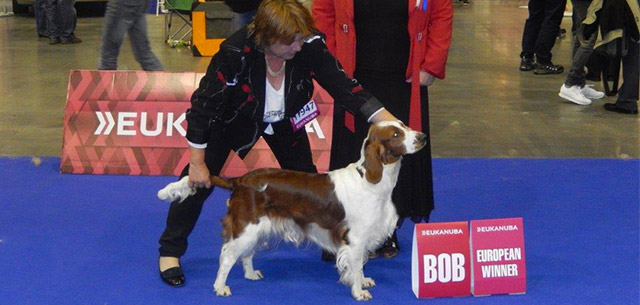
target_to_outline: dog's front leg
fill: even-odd
[[[363,274],[364,254],[365,254],[364,247],[353,243],[350,245],[343,245],[338,252],[337,263],[338,268],[341,274],[341,281],[351,287],[351,295],[357,300],[369,300],[373,297],[368,291],[362,289],[368,287],[374,281],[369,278],[365,279]]]
[[[357,300],[361,301],[366,300],[370,300],[372,296],[369,291],[362,289],[364,288],[368,288],[373,286],[368,286],[374,281],[370,278],[365,278],[363,273],[364,255],[364,248],[362,251],[356,250],[353,254],[352,261],[353,271],[352,275],[353,281],[351,288],[352,296]]]
[[[363,289],[366,289],[371,288],[376,286],[376,285],[375,281],[371,278],[369,277],[363,277],[362,284]],[[362,275],[364,276],[364,274]]]

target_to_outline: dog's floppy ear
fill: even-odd
[[[381,158],[381,150],[383,149],[380,143],[374,140],[368,139],[365,144],[365,156],[364,167],[366,171],[365,177],[369,182],[373,184],[377,184],[381,180],[382,176],[383,166]]]

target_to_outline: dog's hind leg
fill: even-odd
[[[242,261],[244,272],[244,276],[246,279],[253,280],[259,280],[263,278],[263,276],[260,270],[254,270],[253,263],[253,257],[254,253],[253,251],[243,257],[242,256]]]
[[[219,261],[219,267],[216,279],[213,287],[215,291],[217,296],[230,296],[231,292],[230,288],[226,284],[226,280],[231,269],[235,263],[238,257],[237,252],[237,245],[236,240],[230,240],[222,245]]]
[[[226,285],[226,280],[231,269],[236,262],[238,258],[243,256],[247,253],[252,253],[256,244],[259,239],[261,231],[261,224],[248,224],[243,233],[236,238],[230,240],[223,244],[220,255],[220,261],[217,276],[213,287],[217,296],[231,296],[231,289]]]

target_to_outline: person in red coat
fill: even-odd
[[[345,72],[359,81],[384,103],[385,108],[413,129],[429,134],[428,86],[433,85],[435,78],[445,78],[445,68],[452,35],[453,10],[451,0],[419,0],[397,1],[371,0],[313,0],[312,11],[318,29],[327,35],[326,42],[329,49],[341,63]],[[393,194],[393,200],[400,218],[399,227],[404,218],[409,217],[415,222],[427,221],[434,206],[430,144],[420,152],[404,158],[398,182]],[[360,147],[352,143],[362,143],[367,133],[367,124],[354,119],[352,115],[338,104],[334,104],[333,130],[330,169],[341,168],[358,159]],[[376,253],[388,258],[395,256],[399,249],[395,232]],[[332,259],[323,252],[323,260]]]

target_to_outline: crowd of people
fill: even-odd
[[[213,192],[208,176],[219,174],[231,150],[244,157],[260,137],[264,138],[282,168],[308,172],[317,172],[312,159],[309,141],[304,129],[296,129],[287,121],[308,103],[313,91],[314,79],[335,98],[330,169],[341,168],[360,159],[360,144],[364,140],[370,123],[386,120],[400,120],[412,128],[429,135],[429,106],[428,89],[445,76],[445,68],[452,36],[453,0],[388,1],[376,0],[325,0],[303,1],[293,0],[226,0],[230,7],[238,14],[235,20],[238,31],[223,42],[220,50],[212,59],[186,113],[190,161],[182,173],[198,191],[184,202],[171,204],[160,243],[158,264],[161,278],[169,285],[175,287],[184,285],[186,280],[179,260],[187,250],[188,238],[195,225],[206,199]],[[573,20],[572,35],[574,42],[571,67],[558,95],[564,100],[585,106],[606,95],[587,84],[588,74],[584,69],[601,46],[619,46],[623,80],[616,102],[603,104],[606,110],[626,114],[637,114],[639,57],[638,52],[640,10],[637,0],[571,0]],[[156,71],[165,69],[150,48],[145,14],[149,7],[149,0],[111,0],[107,3],[98,70],[116,70],[118,57],[125,35],[129,35],[135,57],[145,71]],[[567,0],[549,1],[530,0],[528,4],[529,15],[524,25],[519,69],[539,75],[562,74],[565,68],[552,62],[552,49],[558,36]],[[394,205],[399,216],[398,228],[406,218],[416,222],[428,222],[434,203],[430,144],[422,150],[404,159],[393,196]],[[51,44],[81,43],[75,35],[76,14],[71,0],[35,0],[36,34],[48,38]],[[395,231],[370,257],[394,258],[400,249]],[[324,261],[335,261],[334,253],[325,252],[321,256]]]
[[[592,85],[586,83],[587,75],[592,74],[588,79],[608,82],[610,77],[617,78],[619,75],[603,74],[608,76],[603,78],[599,76],[613,65],[621,65],[615,60],[621,60],[623,81],[617,93],[616,103],[604,103],[604,110],[625,114],[638,114],[638,78],[640,67],[638,51],[640,12],[638,0],[571,0],[573,25],[572,30],[573,37],[572,63],[565,82],[561,86],[558,95],[564,100],[580,105],[592,105],[592,100],[603,98],[605,93],[594,89]],[[520,71],[532,71],[538,75],[563,73],[565,67],[551,63],[552,50],[559,32],[567,1],[544,1],[530,0],[528,4],[529,16],[525,24],[523,32]],[[590,61],[595,63],[600,69],[590,67],[587,73],[585,69]],[[605,54],[604,56],[598,56],[597,52]]]

